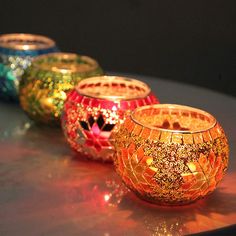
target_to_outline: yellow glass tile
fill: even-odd
[[[153,158],[150,157],[149,159],[148,157],[146,161],[147,165],[151,165],[152,161],[153,163]]]
[[[158,169],[154,167],[149,167],[152,171],[156,172]]]
[[[192,162],[188,163],[187,164],[191,172],[195,172],[196,170],[196,165]]]
[[[173,133],[172,136],[172,141],[173,143],[177,143],[182,144],[183,140],[182,141],[183,135],[179,133]]]
[[[183,134],[183,143],[186,144],[193,144],[193,135],[191,134]]]
[[[170,142],[171,140],[172,133],[170,132],[163,131],[161,132],[160,141],[163,142]]]
[[[205,142],[211,141],[212,139],[210,134],[209,131],[204,132],[202,133],[204,141]]]
[[[149,138],[149,139],[154,141],[155,140],[159,140],[160,135],[160,131],[156,130],[151,130],[151,132]]]
[[[194,141],[196,144],[201,143],[203,143],[203,138],[201,133],[197,133],[193,134]]]

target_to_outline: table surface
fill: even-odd
[[[35,126],[25,115],[17,104],[0,103],[0,235],[102,235],[106,236],[117,235],[182,235],[222,228],[236,223],[236,167],[235,163],[236,147],[236,98],[201,88],[144,76],[134,76],[137,78],[147,82],[151,87],[162,103],[173,103],[189,105],[203,109],[213,114],[222,125],[229,139],[231,151],[230,156],[229,170],[215,192],[208,197],[193,204],[180,207],[163,207],[150,204],[140,200],[130,192],[122,185],[111,164],[105,164],[79,159],[66,143],[60,129]]]

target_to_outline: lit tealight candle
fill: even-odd
[[[98,77],[92,77],[80,82],[74,90],[70,92],[64,107],[64,113],[62,117],[62,126],[66,137],[72,148],[84,156],[94,160],[113,161],[114,151],[113,142],[115,141],[110,137],[114,133],[118,131],[118,124],[123,123],[127,115],[136,108],[145,105],[159,103],[157,98],[152,94],[150,88],[143,82],[133,79],[123,77],[111,76],[100,76]]]
[[[195,108],[180,105],[162,104],[140,107],[133,111],[121,126],[118,133],[114,134],[116,151],[115,166],[124,183],[141,198],[148,201],[159,204],[176,205],[186,204],[197,200],[207,195],[213,191],[222,178],[227,168],[229,155],[229,148],[227,140],[223,130],[219,124],[213,116],[206,112]]]
[[[34,121],[50,124],[60,124],[60,117],[67,94],[80,80],[91,76],[104,74],[102,70],[96,61],[89,57],[70,53],[53,53],[41,56],[34,59],[31,66],[24,75],[20,85],[20,103],[23,109]]]

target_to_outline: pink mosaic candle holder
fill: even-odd
[[[80,82],[75,89],[69,93],[66,100],[62,117],[62,125],[64,132],[66,138],[71,147],[83,156],[93,160],[108,161],[113,161],[114,157],[114,140],[110,138],[113,133],[117,132],[119,128],[119,124],[122,124],[131,111],[138,107],[146,105],[155,104],[159,103],[158,99],[152,94],[148,85],[138,80],[123,77],[111,76],[99,76],[89,78]]]

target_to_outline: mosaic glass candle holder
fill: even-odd
[[[58,51],[58,50],[53,40],[44,36],[28,34],[5,34],[0,36],[0,98],[7,100],[18,100],[18,96],[19,82],[25,70],[30,66],[32,59],[36,56],[49,53]]]
[[[213,191],[222,178],[227,168],[229,155],[229,148],[226,136],[221,126],[212,115],[206,112],[195,108],[180,105],[158,104],[160,105],[147,106],[138,108],[128,117],[115,135],[116,141],[115,145],[116,149],[116,155],[115,164],[117,172],[122,178],[124,183],[136,194],[143,199],[157,204],[170,205],[179,205],[191,203],[207,195]]]
[[[73,149],[74,149],[83,156],[93,160],[108,161],[113,161],[114,149],[113,143],[115,141],[109,137],[114,133],[117,132],[119,124],[121,124],[129,113],[136,108],[145,105],[159,103],[157,98],[152,94],[149,87],[143,82],[133,79],[115,76],[100,76],[98,77],[89,78],[80,82],[76,88],[69,93],[64,108],[62,119],[62,125],[66,138]]]
[[[60,117],[67,94],[80,80],[91,76],[104,74],[98,63],[93,59],[89,57],[70,53],[52,53],[45,55],[39,56],[32,61],[32,65],[27,69],[20,83],[19,97],[21,106],[31,119],[37,122],[49,124],[60,124]]]

